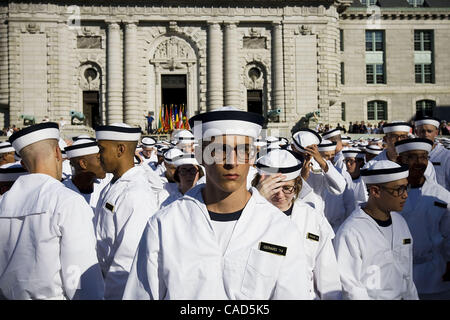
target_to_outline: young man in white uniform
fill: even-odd
[[[436,172],[436,177],[437,183],[445,188],[450,192],[450,151],[446,149],[443,145],[435,141],[436,138],[439,132],[440,121],[436,118],[428,117],[423,117],[415,120],[415,131],[418,137],[428,139],[434,142],[432,149],[429,153],[430,162],[432,163]]]
[[[202,161],[206,171],[206,184],[198,185],[167,207],[161,210],[149,221],[139,246],[124,294],[124,299],[309,299],[306,265],[307,261],[301,238],[294,224],[281,212],[260,195],[254,187],[248,192],[246,183],[248,170],[255,157],[253,142],[258,136],[264,120],[260,115],[244,112],[231,107],[226,107],[194,116],[189,120],[195,136],[201,142],[197,160]]]
[[[66,152],[71,165],[74,169],[73,175],[62,181],[65,186],[83,196],[86,201],[94,211],[97,205],[100,194],[102,190],[112,177],[106,178],[106,174],[101,165],[100,161],[98,144],[94,141],[86,139],[79,139],[70,146],[66,147]]]
[[[379,160],[360,172],[369,190],[368,202],[357,208],[346,220],[337,232],[334,244],[342,282],[344,298],[354,300],[375,300],[418,299],[417,291],[414,284],[412,267],[413,259],[413,239],[406,222],[399,214],[392,211],[401,211],[407,199],[407,185],[408,169],[388,160]]]
[[[62,157],[58,144],[59,132],[57,123],[48,122],[27,127],[13,134],[10,138],[13,147],[21,155],[25,168],[31,173],[19,177],[8,192],[3,195],[0,200],[0,264],[0,297],[8,299],[102,299],[104,288],[103,280],[96,256],[94,231],[92,227],[92,210],[80,195],[67,188],[60,182],[62,174]]]
[[[450,193],[443,187],[425,178],[424,173],[428,160],[428,156],[433,144],[432,140],[417,138],[397,142],[396,147],[400,163],[410,167],[408,181],[409,185],[408,198],[405,205],[400,213],[407,222],[414,240],[414,279],[420,299],[450,299],[450,281],[443,281],[443,276],[450,273],[450,268],[446,267],[450,264],[450,210],[448,206],[450,199]]]
[[[383,131],[385,135],[382,140],[386,143],[386,148],[379,154],[375,158],[370,161],[370,165],[375,161],[384,160],[388,160],[396,162],[398,155],[395,149],[395,143],[402,140],[408,139],[410,132],[412,129],[411,125],[405,122],[398,122],[398,121],[383,125]],[[436,175],[435,170],[432,164],[428,163],[425,175],[429,181],[436,181]],[[367,166],[369,163],[367,161]]]
[[[140,136],[140,129],[131,127],[125,124],[114,124],[106,126],[100,126],[96,128],[96,135],[100,151],[100,161],[105,171],[113,174],[113,178],[102,191],[95,212],[94,222],[97,238],[97,247],[98,257],[105,281],[105,299],[122,299],[123,292],[137,247],[144,228],[148,220],[157,210],[157,199],[152,190],[147,178],[145,169],[141,166],[134,166],[134,157],[136,146]]]

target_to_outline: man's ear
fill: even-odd
[[[58,161],[61,162],[63,161],[62,156],[61,150],[60,149],[58,145],[56,145],[55,148],[55,156]]]
[[[86,159],[79,159],[78,162],[79,167],[84,170],[88,169],[87,168],[87,163]]]
[[[122,143],[118,143],[116,149],[118,159],[119,158],[124,155],[127,150],[127,149],[126,145]]]

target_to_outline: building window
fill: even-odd
[[[344,51],[344,30],[340,29],[339,32],[340,30],[340,51]]]
[[[366,51],[384,51],[384,33],[383,31],[379,31],[367,30],[366,33]]]
[[[431,64],[415,64],[415,82],[418,83],[433,83],[433,79],[432,66]]]
[[[414,30],[414,46],[415,54],[414,52],[415,74],[415,83],[434,83],[434,65],[433,61],[434,57],[433,52],[433,30]]]
[[[416,116],[422,115],[425,116],[433,116],[433,112],[436,104],[435,105],[435,101],[431,100],[421,100],[416,102]]]
[[[423,7],[424,3],[424,0],[408,0],[408,2],[411,6],[416,7]]]
[[[342,121],[346,121],[346,106],[345,102],[341,102],[341,119]]]
[[[367,64],[366,67],[366,80],[367,84],[381,84],[385,83],[384,69],[384,65],[382,64]]]
[[[342,62],[340,63],[341,71],[341,84],[345,84],[345,67],[344,62]]]
[[[361,0],[361,4],[365,6],[367,6],[376,5],[377,1],[378,0]]]
[[[414,50],[417,51],[432,51],[433,37],[433,31],[431,30],[415,30],[414,33]]]
[[[384,101],[369,101],[367,104],[367,120],[374,120],[376,121],[387,120],[387,103]]]

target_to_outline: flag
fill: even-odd
[[[173,131],[173,114],[172,109],[173,111],[173,105],[170,105],[169,121],[169,130],[172,131]]]
[[[165,111],[164,128],[164,133],[167,133],[168,132],[170,128],[169,119],[168,107],[169,106],[165,105]]]
[[[162,129],[162,106],[160,106],[159,115],[158,121],[158,125],[157,132],[160,133]]]
[[[179,107],[175,106],[175,128],[178,129],[179,129],[179,119],[178,112],[178,108]]]

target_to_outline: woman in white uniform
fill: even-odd
[[[258,160],[256,165],[259,171],[252,183],[267,200],[290,217],[297,227],[303,239],[308,260],[308,278],[310,282],[309,291],[312,299],[341,299],[341,286],[339,272],[332,242],[334,232],[324,215],[302,201],[298,196],[302,188],[302,180],[300,176],[302,165],[289,151],[279,149],[270,152]]]
[[[224,107],[217,110],[193,116],[189,121],[196,138],[203,141],[197,159],[206,169],[206,184],[197,185],[182,197],[158,212],[149,222],[140,243],[125,290],[124,299],[310,299],[307,277],[307,262],[302,239],[294,224],[255,189],[247,190],[247,174],[255,156],[253,141],[258,137],[264,120],[262,116],[241,111],[231,107]]]
[[[413,281],[412,265],[413,261],[413,240],[406,221],[396,211],[401,211],[407,199],[407,186],[408,168],[387,160],[382,160],[376,162],[367,169],[360,172],[368,188],[369,192],[368,202],[357,208],[346,220],[337,232],[334,244],[343,287],[343,298],[354,300],[382,300],[405,299],[418,299],[417,291]]]

